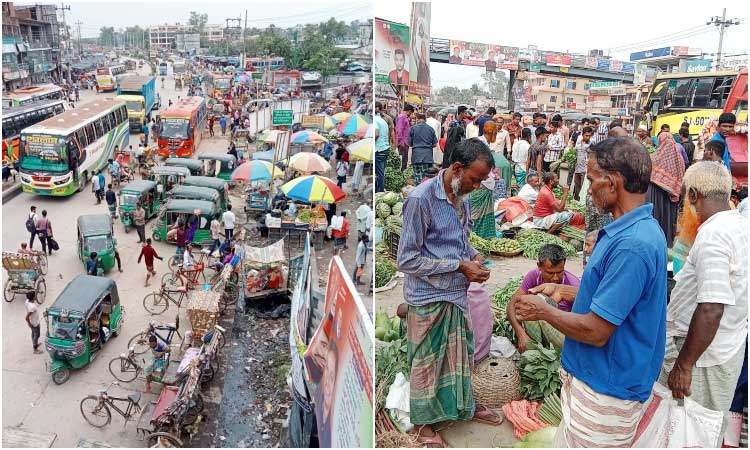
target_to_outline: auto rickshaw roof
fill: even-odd
[[[152,169],[152,175],[181,175],[186,177],[190,175],[190,171],[188,168],[181,166],[169,166],[162,165],[158,166],[154,166]]]
[[[52,306],[48,307],[48,311],[53,310],[57,312],[63,310],[81,312],[85,318],[98,304],[100,300],[110,292],[113,305],[119,304],[119,297],[116,283],[109,278],[89,275],[79,275],[68,283],[64,290],[59,294]]]
[[[213,202],[203,200],[181,199],[170,199],[167,203],[165,208],[167,212],[175,212],[192,214],[197,209],[201,210],[201,216],[212,216],[216,214],[216,208]]]
[[[191,170],[196,170],[202,168],[202,163],[198,160],[187,158],[182,158],[176,157],[178,158],[170,158],[166,159],[165,164],[166,166],[177,167],[185,167]]]
[[[136,180],[129,183],[121,189],[120,193],[131,191],[141,193],[147,192],[156,188],[156,182],[149,180]]]
[[[227,182],[219,178],[214,177],[202,176],[188,176],[185,180],[184,185],[195,186],[208,187],[224,191]]]
[[[90,236],[106,234],[112,234],[111,217],[106,214],[93,214],[89,215],[78,216],[77,223],[79,231],[85,236],[92,235]]]
[[[200,186],[195,186],[179,185],[172,188],[167,195],[181,198],[188,197],[188,199],[204,200],[214,202],[220,195],[216,189]]]
[[[224,162],[231,162],[235,163],[236,159],[234,155],[226,154],[217,154],[205,153],[201,153],[197,156],[199,160],[216,160]]]

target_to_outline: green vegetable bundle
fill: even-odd
[[[554,188],[553,187],[552,191],[554,195],[557,199],[561,199],[562,197],[562,188],[559,186],[558,186]]]
[[[576,249],[556,236],[545,232],[529,229],[519,233],[517,240],[523,252],[524,257],[537,260],[539,252],[544,245],[549,244],[555,244],[560,245],[568,256],[573,256],[577,254]]]
[[[390,261],[385,259],[378,259],[375,264],[375,287],[378,288],[382,287],[389,283],[397,271],[396,265]]]
[[[312,216],[312,211],[307,209],[300,211],[297,216],[297,219],[301,222],[306,223],[310,223]]]
[[[572,240],[577,240],[583,242],[585,239],[585,232],[578,228],[568,225],[566,225],[561,228],[560,234],[569,238]]]
[[[520,386],[520,392],[524,398],[532,401],[536,400],[540,400],[553,394],[559,393],[561,385],[559,376],[560,362],[560,353],[551,346],[548,349],[535,343],[530,343],[527,351],[522,354],[519,369],[521,377]]]
[[[563,157],[564,161],[567,163],[568,167],[569,170],[573,170],[575,167],[577,160],[577,153],[575,149],[576,148],[569,148],[566,152]]]
[[[540,430],[530,432],[526,434],[522,440],[515,443],[513,448],[554,448],[554,437],[558,429],[554,427],[547,427]]]
[[[400,192],[406,183],[406,180],[413,175],[413,171],[410,167],[405,171],[401,171],[401,157],[397,150],[392,149],[389,154],[387,161],[386,159],[385,176],[385,188],[387,191]]]
[[[478,251],[482,253],[495,252],[511,253],[520,250],[520,245],[514,240],[505,238],[497,239],[499,238],[485,239],[472,232],[469,237],[470,244]]]
[[[521,276],[510,279],[504,287],[495,292],[492,298],[492,307],[494,314],[494,319],[493,334],[499,336],[503,336],[515,343],[516,339],[515,332],[507,319],[507,313],[506,315],[507,306],[514,293],[517,291],[524,277]]]
[[[388,246],[384,243],[381,242],[375,246],[375,250],[376,254],[380,257],[385,257],[388,253]]]
[[[542,407],[537,412],[538,419],[553,426],[558,426],[562,419],[563,413],[562,415],[561,402],[557,392],[545,397]]]
[[[407,350],[405,337],[393,341],[376,345],[375,358],[375,378],[376,410],[384,407],[385,401],[388,391],[396,376],[399,372],[403,373],[408,378],[410,370],[407,360]]]
[[[571,211],[580,213],[581,215],[585,215],[585,213],[586,207],[584,202],[581,202],[570,198],[566,204],[566,208]]]
[[[376,313],[375,322],[375,335],[376,339],[386,342],[394,341],[402,337],[401,320],[397,315],[390,319],[385,311],[380,310]]]

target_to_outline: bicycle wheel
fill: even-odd
[[[165,297],[159,292],[153,292],[145,296],[143,300],[143,306],[150,314],[155,315],[161,314],[167,310],[169,306],[169,300]]]
[[[36,297],[35,299],[37,303],[41,305],[45,301],[47,289],[46,286],[46,281],[41,277],[36,280],[35,287]]]
[[[101,428],[107,425],[111,422],[111,413],[107,405],[100,401],[98,397],[92,395],[84,398],[80,404],[80,411],[85,420],[91,425],[96,427]]]
[[[184,280],[179,276],[175,273],[165,273],[162,278],[161,281],[162,286],[173,287],[182,287],[184,284]]]
[[[109,372],[118,380],[124,382],[131,382],[137,378],[141,369],[130,360],[124,357],[116,357],[109,362]]]
[[[13,290],[12,281],[9,279],[7,279],[4,288],[3,297],[5,301],[9,303],[13,301],[15,296],[15,292]]]
[[[143,354],[147,352],[149,348],[148,341],[148,333],[144,331],[134,336],[129,340],[128,344],[128,348],[133,348],[136,355]]]
[[[39,268],[42,275],[46,275],[48,271],[48,262],[47,255],[45,254],[41,254],[38,256],[39,260]]]
[[[160,448],[182,448],[183,444],[180,439],[176,437],[171,434],[164,432],[159,432],[151,434],[147,438],[148,446],[151,448],[159,447]]]
[[[181,264],[182,260],[182,258],[177,255],[172,255],[168,260],[168,267],[170,271],[170,272],[175,273]]]

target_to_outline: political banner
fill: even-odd
[[[539,63],[540,59],[540,54],[538,50],[534,48],[535,49],[529,48],[518,48],[518,60],[528,61],[531,63]]]
[[[304,355],[304,361],[314,401],[320,448],[364,448],[373,446],[374,398],[373,387],[373,356],[374,326],[340,256],[335,256],[331,262],[329,269],[323,318]]]
[[[570,55],[552,54],[549,53],[545,55],[545,61],[546,65],[550,66],[565,67],[570,67],[572,63],[572,58]]]
[[[399,85],[409,85],[409,66],[410,60],[409,37],[409,27],[405,25],[394,23],[380,19],[374,19],[374,67],[375,81],[379,83],[389,83]]]
[[[594,57],[586,57],[584,67],[590,69],[597,69],[598,65],[598,58]]]
[[[612,72],[622,72],[622,62],[617,60],[610,60],[610,64],[609,71]]]
[[[449,63],[472,66],[485,67],[487,71],[494,72],[498,69],[513,70],[518,70],[519,55],[520,49],[516,47],[511,47],[451,40],[450,43],[450,50]],[[527,54],[533,63],[536,58],[534,54]],[[528,49],[523,49],[528,52]]]
[[[635,63],[627,62],[623,62],[622,65],[622,72],[625,73],[633,74],[634,72],[635,67]]]
[[[610,64],[610,60],[606,59],[598,59],[597,70],[602,71],[609,71]]]
[[[647,65],[635,63],[634,66],[633,77],[633,81],[634,85],[644,84],[646,81],[646,75]]]
[[[413,2],[412,5],[410,35],[410,47],[411,51],[409,68],[409,93],[424,96],[430,96],[430,38],[431,4],[427,2]]]

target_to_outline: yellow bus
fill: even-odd
[[[107,67],[101,67],[96,70],[96,79],[98,92],[110,92],[116,90],[117,82],[117,77],[125,73],[126,69],[124,65],[115,65]]]
[[[693,136],[698,135],[706,124],[713,118],[717,119],[724,109],[732,87],[740,72],[736,71],[668,74],[658,76],[655,80],[647,99],[646,105],[654,118],[651,131],[651,135],[657,135],[663,124],[669,124],[671,133],[676,133],[684,121],[690,124],[689,133]]]

